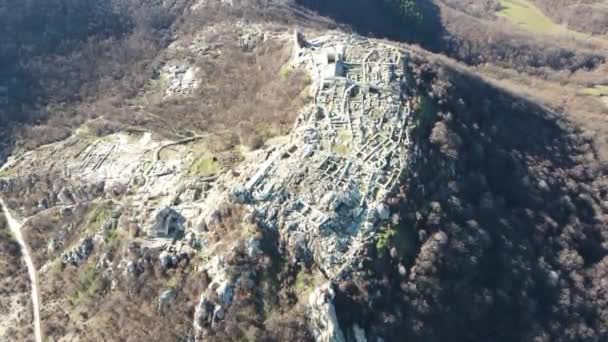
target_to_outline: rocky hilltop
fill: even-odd
[[[318,279],[305,286],[311,286],[310,311],[315,328],[314,336],[331,341],[341,335],[331,301],[332,291],[325,283],[342,279],[359,266],[357,256],[392,217],[387,201],[407,171],[411,152],[412,106],[416,105],[412,89],[408,90],[408,56],[405,51],[358,36],[335,34],[307,40],[297,31],[293,37],[276,37],[294,45],[293,60],[284,68],[306,70],[313,81],[309,90],[313,100],[300,111],[290,135],[274,139],[263,149],[252,151],[237,147],[230,151],[214,153],[206,136],[194,136],[178,141],[157,140],[147,132],[123,132],[99,138],[89,135],[84,128],[65,141],[45,146],[10,161],[0,186],[5,194],[22,194],[22,198],[7,196],[22,217],[34,215],[34,222],[50,216],[59,221],[67,221],[63,227],[30,227],[28,233],[43,280],[59,269],[91,265],[89,272],[98,272],[111,289],[133,277],[139,276],[150,252],[156,255],[150,262],[164,270],[176,267],[185,260],[195,262],[196,273],[206,273],[209,283],[195,308],[193,327],[194,336],[204,340],[208,327],[217,325],[230,310],[236,292],[254,284],[226,259],[244,247],[245,257],[254,260],[262,256],[260,230],[276,233],[285,260],[319,271]],[[167,79],[166,97],[187,94],[197,83],[189,67],[168,66],[162,69]],[[57,315],[65,300],[43,293],[45,316]],[[238,212],[235,224],[243,227],[227,236],[218,235],[219,226],[225,225],[226,213]],[[169,287],[159,295],[159,311],[175,298],[177,289]],[[86,232],[74,232],[81,213],[90,218]],[[258,30],[259,38],[244,38],[248,40],[273,39]],[[324,331],[328,325],[335,327],[333,332]],[[107,248],[116,244],[114,253]]]
[[[228,24],[213,22],[170,43],[155,74],[129,103],[130,116],[172,126],[173,138],[131,123],[107,132],[101,128],[108,118],[102,116],[82,124],[69,137],[10,158],[0,172],[0,196],[19,221],[37,272],[43,337],[50,341],[357,341],[545,341],[600,340],[608,334],[606,283],[608,183],[593,144],[560,115],[492,84],[451,61],[418,49],[338,31],[295,30],[278,25],[234,21]],[[13,305],[0,311],[0,319],[24,326],[11,332],[0,325],[0,341],[23,337],[31,320],[16,303],[26,297],[21,285],[10,296]],[[184,116],[192,119],[198,106],[227,117],[222,121],[170,122],[162,112],[185,103]],[[258,70],[274,87],[255,83],[247,73]],[[265,60],[278,51],[291,56],[286,64]],[[272,111],[272,120],[256,122],[265,108]],[[304,90],[280,89],[295,79]],[[0,253],[15,246],[0,244]],[[220,77],[228,86],[217,87]],[[242,132],[256,133],[248,140]],[[16,269],[18,256],[9,265]],[[204,125],[206,130],[187,129]],[[235,6],[230,0],[220,6]]]

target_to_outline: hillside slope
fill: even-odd
[[[598,142],[575,123],[567,105],[558,110],[495,82],[483,62],[459,63],[414,46],[343,32],[350,29],[294,3],[281,1],[209,1],[164,3],[153,18],[173,15],[154,30],[167,30],[146,57],[136,62],[113,49],[152,33],[135,21],[122,36],[88,40],[73,51],[112,46],[108,56],[119,56],[107,70],[103,60],[95,84],[113,70],[125,71],[105,85],[127,82],[127,87],[108,93],[97,87],[90,96],[60,101],[40,98],[38,121],[10,121],[10,149],[17,153],[0,175],[0,194],[14,215],[29,221],[22,229],[39,273],[43,334],[47,340],[120,341],[434,341],[601,341],[608,338],[608,290],[607,171]],[[579,58],[578,52],[570,58],[533,63],[534,57],[479,54],[507,74],[520,65],[522,75],[576,66],[574,73],[601,69],[603,55]],[[27,277],[14,244],[3,238],[0,247],[15,273],[0,273],[0,291],[27,298]],[[30,307],[25,303],[0,312],[0,321],[19,322],[15,331],[0,330],[0,338],[27,338]],[[459,39],[451,24],[462,25],[473,11],[450,6],[452,17],[441,16],[442,27]],[[62,129],[61,134],[27,140],[53,128]],[[135,2],[148,16],[153,2]],[[19,274],[18,288],[10,281],[12,274]],[[450,10],[442,4],[424,10]]]

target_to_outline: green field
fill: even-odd
[[[190,175],[206,177],[216,175],[221,169],[221,165],[217,159],[212,156],[206,156],[201,158],[195,159],[190,168]]]
[[[585,34],[567,29],[566,27],[559,25],[554,22],[548,17],[538,8],[531,3],[525,0],[500,0],[501,9],[496,14],[500,17],[504,18],[519,26],[535,33],[548,34],[554,34],[569,35],[581,38],[588,37]]]
[[[580,90],[580,94],[590,96],[608,96],[608,85],[595,85],[597,86],[587,88],[581,91]]]
[[[352,136],[351,132],[349,130],[343,129],[338,132],[338,140],[336,144],[332,147],[332,150],[337,154],[343,156],[345,156],[349,154],[351,150],[351,145],[353,137]]]

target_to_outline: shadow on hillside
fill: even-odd
[[[432,80],[421,87],[421,94],[430,94],[436,116],[418,128],[419,155],[404,186],[405,198],[397,209],[402,220],[397,235],[419,237],[417,252],[410,256],[396,244],[396,253],[369,251],[369,266],[376,270],[373,277],[358,276],[340,285],[337,297],[337,310],[343,327],[357,323],[368,331],[370,337],[381,336],[387,341],[407,340],[426,341],[477,341],[582,340],[587,336],[605,337],[606,297],[600,294],[608,288],[601,280],[608,268],[603,260],[607,256],[605,225],[600,206],[607,189],[600,181],[604,170],[595,160],[591,145],[540,106],[491,86],[473,76],[423,62],[416,62],[416,79]],[[408,273],[399,275],[400,263]]]
[[[432,1],[416,1],[415,17],[405,18],[381,1],[373,0],[345,0],[335,1],[313,0],[296,0],[296,3],[316,11],[321,15],[329,17],[340,23],[349,24],[358,34],[379,38],[385,38],[398,41],[413,43],[419,43],[429,48],[439,43],[439,37],[443,34],[443,29],[438,8]]]

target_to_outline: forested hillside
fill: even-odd
[[[0,129],[10,129],[11,133],[2,134],[3,138],[19,136],[19,143],[30,147],[56,140],[69,134],[71,129],[88,119],[102,114],[89,110],[80,110],[78,104],[102,100],[120,103],[122,99],[133,96],[153,74],[152,63],[161,48],[168,44],[173,20],[183,11],[185,1],[175,1],[167,7],[154,1],[142,0],[115,0],[102,2],[91,0],[62,0],[40,1],[32,0],[0,5],[0,15],[3,21],[0,31]],[[29,131],[16,123],[41,123],[51,121],[43,133]],[[10,147],[15,140],[2,142]]]
[[[359,33],[363,34],[421,43],[432,45],[437,42],[442,33],[442,29],[437,8],[432,1],[424,0],[385,0],[377,1],[373,0],[335,1],[309,0],[296,0],[296,3],[312,8],[321,14],[334,18],[338,21],[348,23],[354,27]]]

